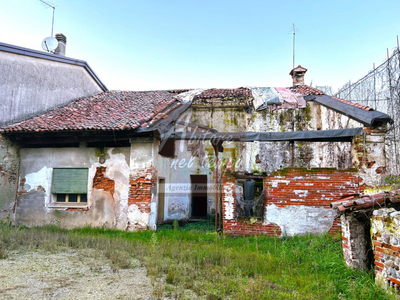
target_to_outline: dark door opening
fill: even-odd
[[[165,194],[165,179],[161,179],[160,177],[159,182],[158,203],[158,210],[157,217],[157,221],[160,222],[164,221],[164,212]]]
[[[191,175],[191,182],[192,204],[192,218],[203,218],[207,217],[207,175]]]

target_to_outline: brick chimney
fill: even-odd
[[[290,75],[292,76],[293,82],[293,86],[304,85],[304,78],[305,74],[307,71],[308,70],[300,65],[298,65],[298,66],[291,70],[289,74]]]
[[[66,50],[66,36],[64,34],[60,33],[59,33],[55,35],[55,37],[58,42],[58,47],[55,49],[54,54],[61,55],[61,56],[65,56]]]

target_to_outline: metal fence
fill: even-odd
[[[397,41],[397,46],[390,55],[387,49],[387,60],[377,67],[374,64],[373,70],[355,83],[350,82],[344,85],[335,95],[337,97],[363,105],[367,106],[390,115],[393,120],[393,124],[388,124],[388,131],[386,137],[386,143],[385,148],[387,160],[387,173],[392,174],[399,174],[400,170],[400,120],[399,116],[400,102],[400,55],[399,44]]]

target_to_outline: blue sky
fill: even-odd
[[[373,63],[379,64],[386,59],[386,48],[393,49],[396,45],[396,37],[400,32],[400,0],[365,1],[304,1],[216,0],[212,1],[170,0],[125,1],[85,0],[53,0],[48,2],[56,7],[54,33],[63,32],[67,37],[67,56],[87,61],[92,68],[109,89],[140,90],[187,88],[233,88],[243,86],[291,86],[291,79],[288,74],[292,67],[292,23],[296,26],[296,63],[308,68],[305,84],[330,85],[336,89],[349,81],[356,81],[372,69]],[[51,33],[52,9],[45,6],[38,0],[0,0],[0,42],[41,50],[41,41]]]

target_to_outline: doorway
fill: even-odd
[[[164,178],[160,178],[159,180],[158,195],[158,203],[157,216],[157,220],[158,222],[162,222],[164,221],[164,217],[165,195],[165,180]]]
[[[191,198],[192,206],[191,204],[192,212],[192,218],[207,218],[207,175],[190,175],[191,179]]]

